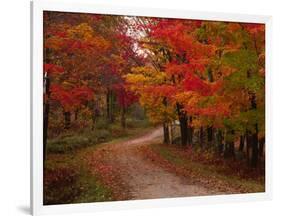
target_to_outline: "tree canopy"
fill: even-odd
[[[212,144],[219,152],[227,157],[234,156],[234,143],[242,137],[246,137],[252,150],[251,157],[251,165],[256,167],[258,159],[258,153],[265,136],[265,28],[264,24],[223,22],[195,20],[100,15],[53,12],[44,12],[44,134],[45,144],[48,131],[58,116],[54,114],[61,111],[64,124],[63,129],[69,129],[71,125],[71,114],[80,114],[84,116],[85,127],[94,127],[95,119],[104,112],[111,124],[119,116],[123,128],[126,128],[126,114],[129,108],[135,104],[140,105],[152,123],[163,125],[165,143],[173,143],[169,128],[175,124],[179,124],[181,141],[181,145],[193,145],[197,142],[203,143],[204,130],[207,130],[207,142]],[[195,136],[198,132],[200,140],[196,141]],[[93,119],[90,124],[87,119]]]

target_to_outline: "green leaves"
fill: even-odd
[[[248,110],[244,112],[240,112],[239,114],[234,116],[231,118],[226,118],[223,120],[225,127],[229,129],[230,130],[234,130],[237,134],[241,134],[242,135],[246,133],[246,131],[253,132],[255,132],[255,125],[258,124],[262,130],[264,129],[264,125],[265,115],[264,110],[260,109],[257,109],[253,110]]]
[[[256,71],[258,66],[258,57],[254,50],[250,50],[242,49],[240,50],[226,53],[223,57],[223,63],[235,68],[239,71],[243,72],[252,71]]]
[[[264,85],[264,78],[260,76],[259,72],[258,71],[258,57],[254,51],[248,50],[238,50],[240,51],[226,53],[223,57],[222,63],[226,64],[235,69],[235,71],[225,78],[225,87],[226,91],[231,91],[239,89],[244,89],[251,92],[256,92],[261,89]]]
[[[256,74],[252,75],[252,77],[248,79],[248,81],[245,86],[249,91],[253,92],[257,92],[263,88],[265,84],[265,82],[264,78]]]

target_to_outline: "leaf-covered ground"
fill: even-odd
[[[44,173],[44,205],[55,204],[65,204],[78,203],[89,202],[110,201],[112,198],[111,191],[99,180],[97,175],[93,175],[89,170],[83,157],[83,154],[79,153],[77,154],[69,153],[64,155],[60,154],[55,154],[49,155],[48,159]]]
[[[167,145],[157,142],[151,145],[143,146],[142,145],[141,150],[145,156],[149,158],[152,162],[157,164],[167,170],[180,176],[184,176],[189,178],[196,184],[204,185],[204,187],[222,192],[223,194],[244,193],[264,192],[265,190],[264,169],[253,169],[245,166],[244,161],[225,160],[216,156],[212,153],[207,151],[198,151],[187,148],[184,149],[181,147],[173,145]]]
[[[211,154],[195,152],[192,153],[190,149],[183,150],[182,148],[160,144],[161,142],[162,129],[160,128],[153,131],[133,139],[101,145],[95,152],[88,152],[87,158],[90,166],[94,173],[99,173],[100,180],[110,187],[113,192],[115,199],[119,200],[138,199],[146,199],[172,197],[226,194],[253,192],[260,192],[264,191],[264,179],[259,178],[259,173],[250,173],[252,171],[244,169],[239,171],[239,163],[235,162],[233,166],[230,165],[231,161],[225,164],[224,160],[214,160]],[[249,175],[245,174],[249,172]]]
[[[89,166],[93,168],[93,173],[99,173],[103,181],[114,193],[115,199],[119,200],[136,199],[146,199],[161,198],[174,197],[191,196],[213,194],[218,192],[216,191],[204,188],[204,186],[193,184],[191,180],[177,175],[164,169],[160,166],[151,162],[140,150],[140,147],[148,145],[152,142],[158,140],[162,137],[162,128],[159,128],[136,138],[121,142],[103,145],[92,154],[88,154],[89,162]]]
[[[85,133],[81,137],[81,134],[73,134],[67,142],[63,142],[62,139],[56,138],[47,144],[49,145],[45,169],[44,172],[44,204],[48,205],[51,204],[64,204],[73,203],[94,202],[115,200],[117,199],[113,192],[101,179],[101,175],[108,170],[101,165],[97,167],[100,172],[94,172],[88,164],[89,160],[86,156],[94,154],[98,148],[104,144],[97,144],[86,139],[85,138],[85,134],[87,138],[94,135]],[[121,133],[117,133],[113,130],[110,131],[112,134],[105,139],[111,143],[124,141],[131,138],[149,131],[151,128],[145,124],[136,125],[136,123],[135,126]],[[77,142],[83,142],[83,145],[77,145]],[[88,144],[84,141],[88,140]],[[100,157],[96,153],[97,158]],[[101,133],[100,136],[104,136]]]
[[[76,203],[119,200],[128,200],[194,196],[241,193],[256,192],[262,192],[265,190],[264,185],[263,170],[258,171],[246,168],[237,161],[227,161],[214,156],[210,153],[202,151],[198,152],[189,148],[184,148],[174,145],[165,145],[161,143],[163,133],[161,128],[150,129],[150,128],[141,130],[129,137],[114,140],[110,142],[82,149],[75,152],[64,154],[53,154],[49,156],[45,175],[45,200],[47,200],[47,204]]]

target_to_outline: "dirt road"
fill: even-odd
[[[200,185],[195,185],[191,179],[184,178],[176,175],[155,164],[139,151],[139,147],[143,145],[148,145],[160,139],[163,137],[162,128],[157,128],[146,134],[136,138],[133,138],[127,141],[116,142],[111,144],[103,144],[98,150],[102,156],[100,161],[96,161],[95,164],[99,163],[111,167],[110,171],[118,173],[118,180],[126,189],[127,197],[130,199],[139,199],[165,198],[189,196],[208,195],[213,194],[213,192]]]

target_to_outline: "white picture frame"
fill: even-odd
[[[272,196],[272,154],[271,111],[271,50],[271,17],[267,16],[222,13],[206,12],[198,12],[182,10],[157,9],[149,8],[125,7],[114,7],[106,5],[99,5],[84,1],[75,2],[71,1],[55,0],[38,0],[31,3],[31,22],[32,26],[31,49],[31,117],[31,207],[33,215],[39,215],[55,213],[70,213],[104,211],[111,211],[127,209],[158,207],[195,205],[196,204],[207,204],[231,202],[241,202],[261,200],[269,200]],[[115,15],[129,15],[155,17],[176,18],[180,18],[237,22],[262,23],[266,25],[266,144],[266,178],[266,191],[262,193],[231,195],[223,195],[196,197],[155,199],[151,200],[129,201],[121,201],[93,203],[52,205],[44,206],[43,203],[43,84],[43,73],[40,72],[43,70],[43,10],[54,11],[92,13]]]

